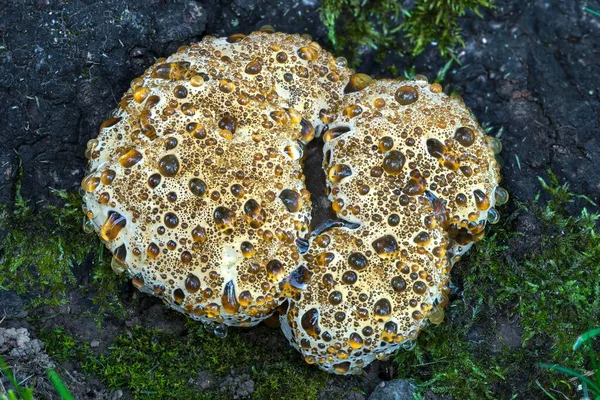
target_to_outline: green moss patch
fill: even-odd
[[[299,358],[298,353],[281,338],[274,339],[279,343],[274,348],[263,343],[251,343],[247,334],[238,330],[230,330],[228,336],[223,339],[217,337],[199,322],[189,321],[183,334],[175,334],[156,329],[136,327],[117,337],[106,354],[94,355],[87,344],[79,343],[61,330],[45,331],[42,336],[49,354],[59,360],[73,359],[80,362],[83,370],[98,377],[112,389],[125,389],[132,393],[135,399],[180,399],[184,398],[207,399],[227,399],[236,394],[219,387],[202,390],[194,384],[201,371],[207,371],[219,380],[233,371],[238,374],[246,373],[254,382],[253,399],[317,399],[329,377],[327,373],[308,366]],[[258,327],[264,335],[273,335],[272,331],[265,327]]]
[[[493,7],[493,0],[418,0],[412,9],[403,9],[397,0],[370,1],[356,0],[323,0],[321,8],[321,18],[328,30],[328,39],[336,52],[348,55],[352,64],[356,65],[358,52],[362,46],[378,50],[380,59],[389,51],[397,51],[415,56],[423,52],[427,44],[435,42],[440,53],[444,57],[452,56],[456,48],[464,45],[458,20],[462,17],[471,14],[481,17],[480,9]]]
[[[450,305],[446,323],[427,330],[419,338],[415,351],[397,353],[401,377],[419,377],[423,390],[429,389],[438,394],[449,394],[461,399],[508,398],[518,394],[524,398],[542,398],[545,390],[556,390],[568,396],[575,395],[578,382],[568,380],[562,375],[537,367],[538,362],[557,363],[576,370],[589,369],[589,362],[581,352],[574,352],[571,347],[575,337],[600,324],[600,238],[597,225],[598,215],[588,213],[585,208],[575,217],[567,210],[576,200],[587,200],[571,193],[552,176],[549,185],[542,180],[542,185],[551,198],[543,207],[539,201],[530,205],[519,204],[516,211],[499,226],[491,229],[491,234],[470,250],[464,262],[458,265],[454,279],[463,282],[463,294]],[[523,254],[518,254],[518,244],[524,241],[528,244]],[[525,233],[514,231],[515,226],[524,228]],[[506,333],[507,328],[516,337],[510,338]],[[528,223],[536,226],[527,228]]]

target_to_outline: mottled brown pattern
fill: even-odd
[[[88,142],[89,173],[82,183],[86,204],[87,230],[96,230],[114,255],[113,267],[117,273],[127,272],[138,289],[162,297],[167,305],[204,322],[240,326],[256,325],[285,303],[287,310],[281,317],[283,331],[307,361],[335,373],[356,373],[376,358],[383,358],[416,335],[426,321],[439,322],[448,291],[448,275],[452,264],[482,235],[485,221],[498,218],[493,208],[497,197],[503,201],[506,193],[498,187],[498,168],[493,154],[499,144],[486,136],[460,99],[447,97],[436,83],[430,85],[423,76],[411,81],[373,80],[348,68],[343,58],[335,59],[308,37],[263,31],[223,38],[205,37],[200,43],[183,47],[167,59],[160,59],[140,77],[133,80],[118,109],[103,123],[99,137]],[[334,212],[348,224],[314,235],[309,231],[311,203],[302,168],[304,145],[322,134],[328,189]]]

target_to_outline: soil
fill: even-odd
[[[98,125],[115,106],[131,80],[142,73],[156,58],[169,55],[182,45],[200,40],[205,34],[222,35],[251,31],[269,23],[279,31],[307,33],[326,47],[328,33],[319,18],[319,0],[257,0],[205,1],[177,0],[31,1],[8,0],[0,3],[0,203],[11,204],[20,163],[23,167],[22,195],[37,207],[54,200],[50,188],[77,190],[85,171],[84,144],[97,134]],[[600,157],[600,19],[583,11],[579,1],[550,0],[540,1],[497,1],[497,8],[485,12],[483,18],[469,17],[461,21],[466,47],[457,55],[462,65],[454,64],[445,78],[445,92],[459,89],[475,116],[503,141],[503,185],[517,201],[530,202],[539,190],[538,176],[545,177],[550,169],[564,182],[569,182],[571,189],[600,202],[600,176],[596,162]],[[22,310],[28,299],[11,292],[0,292],[0,320],[3,328],[27,328],[33,339],[41,328],[60,327],[88,342],[97,341],[97,351],[103,351],[125,327],[136,325],[159,326],[172,330],[182,329],[182,318],[166,319],[167,312],[149,297],[137,303],[137,312],[124,321],[109,320],[98,330],[92,319],[81,316],[91,303],[84,293],[74,288],[69,294],[69,306],[38,310],[34,322],[27,322],[28,311]],[[390,65],[402,71],[414,65],[418,72],[434,79],[444,63],[433,46],[414,60],[391,51],[381,62],[373,49],[361,49],[361,71],[376,77],[390,77]],[[67,383],[79,398],[118,398],[128,393],[109,393],[101,382],[85,378],[76,366],[64,366],[69,376]],[[520,346],[521,328],[509,321],[499,321],[501,338],[481,332],[478,340]],[[385,376],[386,364],[375,363],[363,377],[352,378],[368,396]],[[521,240],[512,251],[523,255],[536,246]],[[244,376],[224,378],[247,390],[251,385]],[[523,221],[516,225],[536,236],[535,221]],[[328,393],[341,393],[335,386],[343,387],[345,381],[333,378]],[[316,199],[317,213],[328,215],[328,203]],[[266,335],[279,346],[286,340],[275,333]],[[82,265],[81,284],[89,279],[89,266]],[[310,172],[312,181],[321,182],[320,171]],[[313,150],[307,166],[319,165]],[[317,197],[322,189],[314,183],[312,190]],[[588,7],[600,10],[600,3],[589,2]],[[252,342],[253,330],[244,333]]]

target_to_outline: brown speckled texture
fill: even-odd
[[[375,358],[384,359],[400,345],[415,338],[427,320],[438,321],[447,300],[450,267],[471,244],[482,237],[488,214],[495,219],[494,202],[500,173],[494,155],[498,143],[487,138],[462,101],[443,94],[440,86],[419,75],[414,81],[372,80],[368,75],[352,73],[343,58],[335,59],[309,37],[264,31],[221,38],[205,37],[200,43],[183,47],[167,59],[160,59],[140,77],[133,80],[118,107],[102,125],[99,136],[87,145],[90,172],[81,183],[86,203],[87,230],[95,229],[113,254],[113,270],[128,273],[139,290],[161,297],[166,304],[203,322],[236,326],[251,326],[270,316],[280,305],[283,332],[308,362],[338,374],[358,373]],[[304,146],[318,134],[323,136],[329,199],[341,224],[322,231],[309,232],[311,203],[302,168]]]

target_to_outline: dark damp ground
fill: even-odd
[[[113,109],[133,78],[141,74],[156,58],[169,55],[181,45],[200,40],[206,34],[223,35],[251,31],[269,23],[279,31],[308,33],[327,48],[327,32],[319,18],[319,0],[149,1],[22,1],[11,0],[0,3],[0,203],[13,203],[20,162],[23,168],[21,195],[37,208],[54,201],[50,188],[76,191],[85,171],[85,143],[96,134],[100,122]],[[478,119],[503,142],[503,185],[515,201],[529,203],[540,190],[538,176],[546,177],[550,169],[574,191],[600,202],[600,79],[600,18],[584,12],[580,1],[550,0],[545,1],[498,1],[495,10],[485,12],[483,20],[473,17],[462,20],[466,48],[457,54],[462,65],[454,64],[446,75],[444,88],[447,93],[458,89]],[[41,330],[60,328],[79,341],[90,345],[95,354],[106,353],[116,336],[140,326],[162,328],[176,337],[187,332],[182,318],[162,308],[159,303],[124,285],[122,293],[131,308],[125,319],[107,318],[98,330],[93,317],[85,312],[91,308],[90,295],[75,287],[68,291],[68,305],[23,310],[30,298],[11,291],[0,291],[0,328],[27,327],[32,339],[40,337]],[[434,79],[445,63],[432,47],[414,60],[390,52],[381,62],[373,49],[361,49],[360,71],[376,77],[393,77],[390,71],[401,73],[414,65],[417,72]],[[59,372],[79,398],[130,398],[133,390],[112,391],[95,374],[84,374],[79,363],[69,359],[56,362]],[[358,399],[368,395],[381,380],[395,376],[386,363],[374,363],[362,377],[345,378],[329,377],[320,395],[331,398],[348,397],[347,391],[359,387]],[[253,390],[242,368],[225,377],[212,376],[210,371],[199,371],[198,389],[225,387],[242,397]],[[273,351],[285,351],[288,345],[278,331],[265,327],[241,332],[239,340]],[[479,330],[478,342],[517,344],[523,340],[523,329],[512,320],[501,324],[499,330]],[[528,216],[512,226],[530,236],[506,250],[516,258],[536,250],[539,222]],[[318,212],[327,214],[328,206],[318,183],[324,178],[313,150],[305,163]],[[78,284],[85,285],[90,281],[90,267],[85,265],[77,269]],[[517,208],[514,201],[504,209],[506,215]],[[36,370],[25,363],[16,369]],[[589,2],[588,7],[599,10],[599,3]],[[286,398],[274,388],[274,398]],[[504,387],[495,396],[505,397]],[[464,271],[470,265],[458,265]]]

